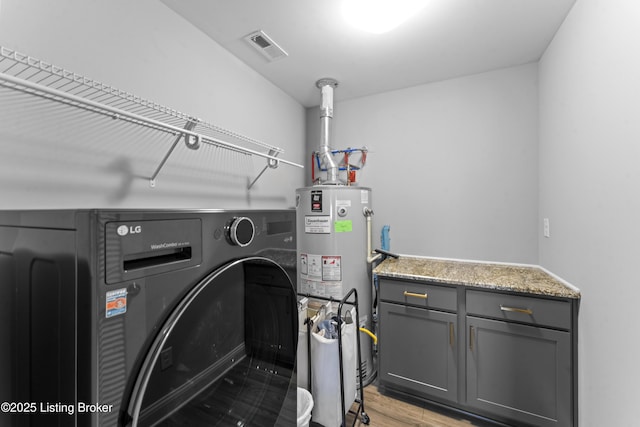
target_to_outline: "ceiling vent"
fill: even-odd
[[[261,29],[246,36],[245,39],[249,44],[263,55],[270,61],[274,61],[288,56],[288,54],[268,36]]]

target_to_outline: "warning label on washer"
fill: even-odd
[[[108,318],[125,313],[127,308],[127,289],[125,288],[116,290],[110,291],[106,293],[106,310],[105,317]]]

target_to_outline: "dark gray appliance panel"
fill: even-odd
[[[181,301],[208,277],[230,263],[241,263],[222,280],[214,280],[217,295],[227,308],[220,313],[205,299],[193,305],[199,309],[185,315],[185,325],[179,326],[170,350],[157,358],[165,374],[148,399],[163,399],[161,385],[175,386],[186,370],[205,372],[217,355],[237,351],[237,373],[251,372],[251,383],[234,380],[217,382],[217,387],[205,387],[198,395],[175,412],[190,417],[210,399],[235,393],[256,398],[248,407],[260,407],[261,417],[272,408],[280,408],[280,413],[267,415],[277,425],[293,425],[296,415],[294,362],[297,334],[296,291],[288,277],[295,277],[295,210],[254,211],[102,210],[0,211],[0,401],[63,404],[72,411],[44,411],[39,408],[33,413],[0,413],[0,426],[32,427],[41,425],[61,427],[129,425],[126,413],[133,382],[152,342]],[[238,217],[250,217],[256,227],[256,236],[248,247],[232,246],[225,237],[228,224]],[[79,412],[79,404],[98,404],[111,408],[104,412]],[[208,425],[204,420],[192,421],[199,425]],[[234,406],[236,412],[247,411]]]
[[[76,262],[75,249],[75,232],[67,230],[8,227],[0,227],[0,339],[3,344],[0,348],[0,401],[15,404],[37,405],[26,411],[0,412],[0,425],[21,426],[45,425],[50,426],[66,425],[75,418],[76,413],[41,411],[40,403],[55,402],[66,403],[76,401],[76,383],[64,380],[75,376],[75,324],[76,320],[75,299]]]

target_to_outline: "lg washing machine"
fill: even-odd
[[[0,211],[0,403],[0,425],[23,426],[294,426],[296,422],[296,393],[295,360],[298,325],[296,290],[291,280],[295,277],[296,255],[295,210],[215,211],[68,210],[64,211]]]

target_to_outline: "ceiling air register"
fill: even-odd
[[[245,39],[251,46],[270,61],[274,61],[288,56],[289,55],[262,30],[258,30],[246,36]]]

